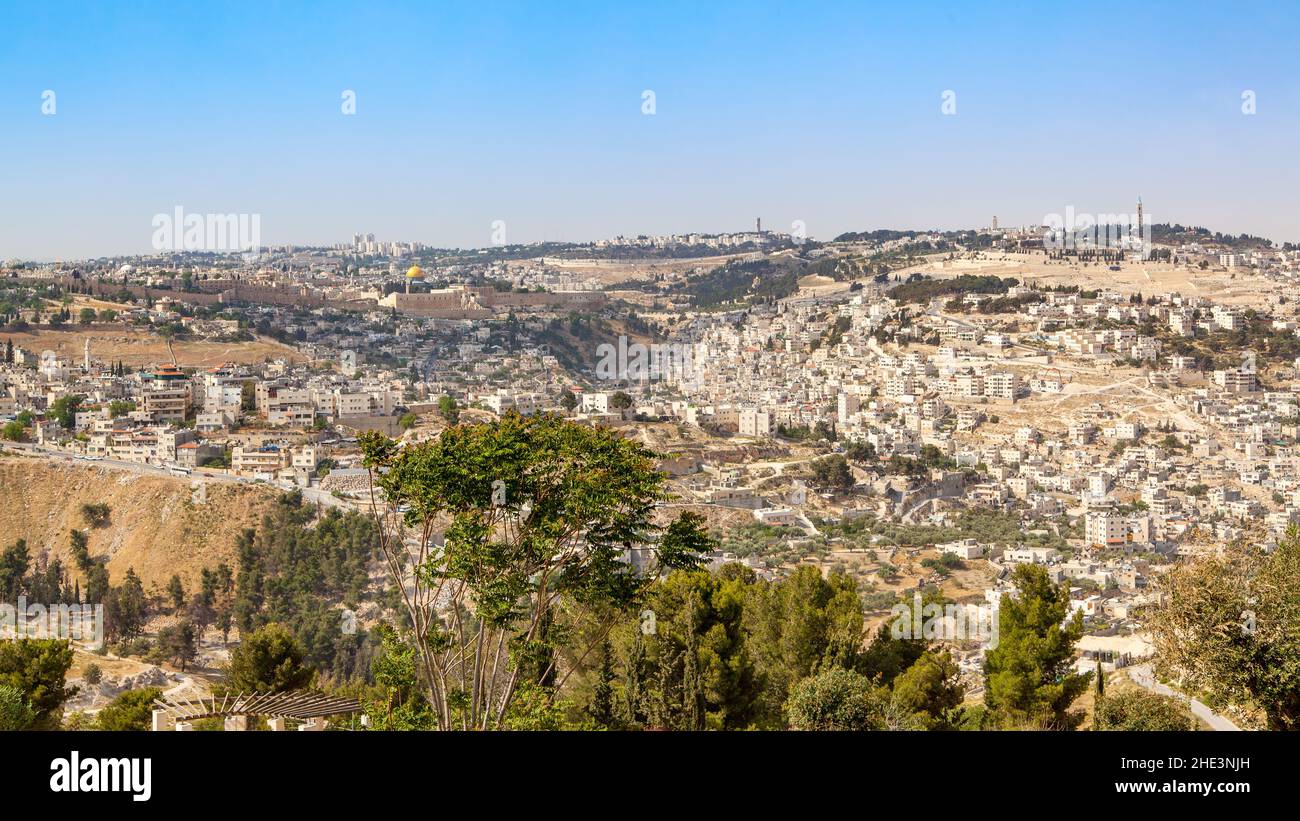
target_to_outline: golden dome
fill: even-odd
[[[408,279],[424,279],[425,275],[421,268],[417,265],[412,265],[405,274]]]

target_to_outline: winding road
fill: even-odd
[[[1160,695],[1173,696],[1180,699],[1188,699],[1191,712],[1216,731],[1240,731],[1241,729],[1232,722],[1212,711],[1208,706],[1196,699],[1192,699],[1157,681],[1149,664],[1139,664],[1127,669],[1130,679],[1143,688]]]

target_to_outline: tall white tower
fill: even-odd
[[[90,339],[88,338],[84,342],[83,365],[83,370],[88,373],[90,369],[91,360],[90,357]]]

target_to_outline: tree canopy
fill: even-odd
[[[363,436],[361,443],[374,488],[372,511],[392,584],[398,589],[411,625],[404,637],[416,647],[421,680],[441,728],[500,728],[521,683],[547,684],[557,673],[554,653],[565,638],[551,629],[555,609],[566,606],[624,611],[633,605],[658,568],[693,567],[700,542],[687,520],[667,537],[655,518],[656,506],[667,499],[666,476],[657,470],[653,452],[608,430],[577,424],[549,414],[525,418],[513,413],[486,424],[450,426],[436,439],[399,447],[395,441],[373,432]],[[446,524],[441,545],[433,540],[437,527]]]

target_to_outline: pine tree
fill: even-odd
[[[589,713],[594,721],[601,727],[610,728],[614,726],[615,720],[613,697],[613,682],[615,677],[612,660],[613,652],[612,645],[607,636],[601,643],[601,660],[597,679],[593,688],[593,695]]]
[[[703,730],[705,726],[705,699],[704,686],[698,669],[698,639],[696,635],[695,608],[693,604],[688,607],[688,620],[685,650],[683,654],[682,690],[684,730]]]
[[[1074,729],[1082,721],[1082,714],[1068,711],[1074,700],[1087,688],[1089,676],[1073,673],[1074,646],[1083,633],[1081,613],[1069,618],[1069,593],[1065,586],[1052,584],[1043,566],[1018,564],[1012,577],[1019,591],[1017,596],[1004,595],[999,613],[999,645],[988,652],[985,661],[985,703],[1004,726],[1026,728]]]
[[[645,671],[645,647],[640,629],[636,629],[626,663],[624,674],[625,685],[624,692],[624,707],[627,723],[636,726],[643,726],[647,719],[645,707],[646,684]]]

